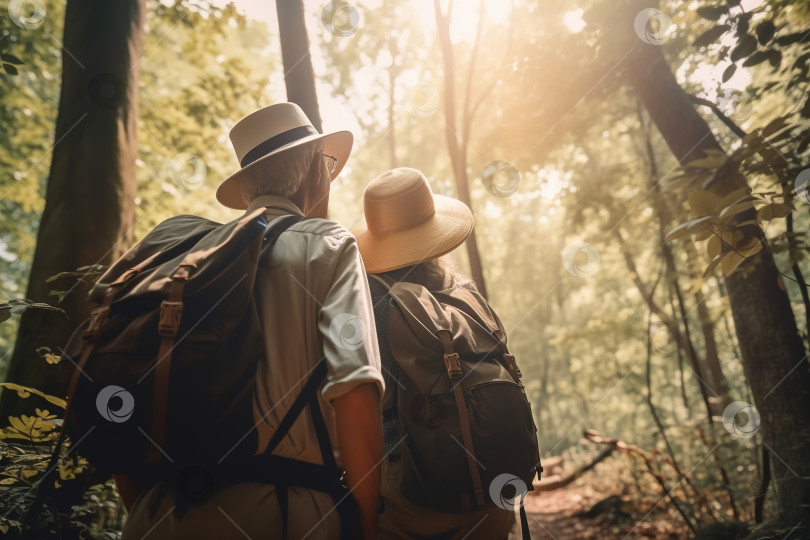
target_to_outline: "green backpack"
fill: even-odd
[[[394,419],[403,441],[401,494],[415,503],[435,510],[455,513],[470,512],[495,505],[507,509],[520,504],[525,534],[527,530],[522,504],[523,497],[541,471],[537,433],[530,406],[520,379],[521,373],[506,346],[506,336],[501,322],[481,294],[462,288],[431,292],[422,286],[372,275],[372,279],[384,285],[390,297],[388,334],[393,361],[389,371],[394,380],[387,384],[383,407],[385,417]],[[505,485],[515,487],[516,494],[503,493]]]

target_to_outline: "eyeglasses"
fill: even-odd
[[[333,174],[337,169],[338,159],[335,157],[327,154],[323,154],[326,167],[329,172],[329,174]]]

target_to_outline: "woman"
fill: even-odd
[[[379,525],[381,538],[451,539],[456,538],[505,539],[514,525],[514,513],[491,505],[464,513],[453,513],[421,505],[402,493],[403,437],[399,424],[393,418],[392,394],[400,383],[391,372],[397,373],[389,337],[389,311],[388,284],[406,282],[424,286],[429,292],[444,291],[460,287],[475,291],[475,283],[455,273],[449,253],[465,241],[473,230],[473,217],[468,207],[455,199],[433,194],[425,176],[415,169],[399,168],[384,173],[369,184],[364,192],[364,219],[353,230],[369,279],[384,375],[387,379],[383,410],[383,435],[386,458],[383,468],[381,492],[384,508]],[[436,351],[440,359],[442,351]]]

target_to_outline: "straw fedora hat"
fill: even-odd
[[[474,220],[470,209],[461,201],[441,195],[434,195],[426,178],[420,171],[410,168],[398,168],[386,172],[376,178],[366,187],[364,195],[364,219],[351,230],[355,237],[367,272],[372,274],[393,270],[436,258],[451,251],[463,243],[473,231]]]
[[[330,174],[331,181],[335,179],[345,164],[351,151],[353,140],[352,134],[346,130],[322,135],[317,131],[301,108],[296,103],[284,102],[265,107],[241,119],[231,130],[229,135],[241,167],[241,169],[222,182],[216,191],[216,198],[224,206],[235,209],[246,209],[248,205],[242,194],[241,183],[248,171],[252,171],[286,150],[316,141],[323,141],[325,154],[337,158],[336,167]]]

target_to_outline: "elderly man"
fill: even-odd
[[[301,216],[301,220],[283,231],[271,249],[264,250],[256,279],[255,294],[264,335],[265,353],[258,367],[253,409],[258,438],[257,455],[270,448],[272,455],[305,464],[301,471],[314,470],[309,466],[334,464],[336,455],[356,504],[364,538],[375,538],[379,495],[379,463],[382,459],[380,403],[383,387],[373,313],[363,265],[353,236],[343,227],[325,219],[331,182],[336,177],[350,155],[353,138],[348,131],[319,135],[297,104],[279,103],[259,110],[239,121],[229,134],[242,168],[222,183],[217,190],[217,201],[230,208],[251,211],[264,206],[269,223],[284,216]],[[297,474],[288,474],[290,481],[283,488],[260,480],[262,472],[257,470],[256,481],[240,482],[225,487],[181,513],[175,512],[178,488],[168,481],[142,487],[136,478],[115,476],[129,512],[123,538],[242,538],[301,538],[336,539],[347,533],[345,501],[336,506],[335,495],[313,488],[313,478],[296,484]],[[296,399],[309,384],[319,385],[313,399]],[[313,378],[325,358],[324,382]],[[290,409],[298,410],[297,417],[284,419]]]

